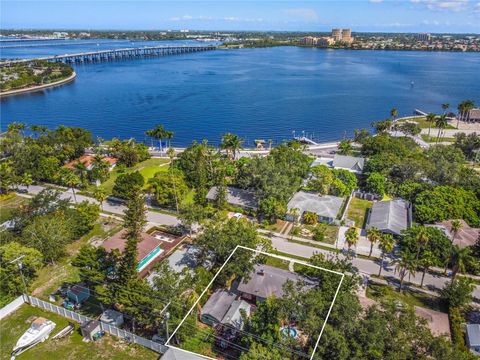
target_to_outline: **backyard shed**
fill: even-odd
[[[102,314],[100,318],[100,321],[107,324],[118,327],[122,325],[124,322],[124,318],[122,313],[118,311],[111,309],[106,309]]]
[[[96,335],[101,333],[101,331],[100,322],[96,320],[89,320],[81,325],[80,328],[83,337],[88,340],[93,341],[95,340],[98,335]]]
[[[83,286],[79,285],[74,285],[72,288],[67,291],[67,298],[72,302],[77,305],[78,304],[80,304],[90,297],[90,290],[87,288]]]

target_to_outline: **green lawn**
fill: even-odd
[[[421,134],[421,137],[424,141],[432,143],[437,141],[437,137],[436,134],[432,133],[431,133],[430,137],[428,134]],[[441,137],[439,140],[439,142],[455,142],[456,139],[453,137]]]
[[[355,226],[359,228],[363,228],[364,227],[367,211],[372,206],[372,202],[367,200],[360,199],[355,197],[353,197],[348,207],[346,217],[351,220],[355,221]]]
[[[374,284],[369,284],[366,291],[366,296],[377,301],[384,300],[398,300],[410,306],[417,306],[439,311],[446,312],[447,310],[438,297],[431,296],[426,294],[404,289],[401,293],[388,285]]]
[[[187,339],[181,343],[180,348],[199,354],[211,357],[215,357],[215,353],[213,350],[215,339],[214,335],[215,335],[214,329],[209,326],[197,322],[197,326],[194,330],[193,326],[188,330],[195,333],[191,334]],[[188,326],[186,325],[190,322],[186,321],[183,326]]]
[[[106,191],[106,193],[110,195],[113,189],[114,184],[117,177],[122,173],[130,173],[135,171],[139,171],[142,175],[147,183],[149,179],[153,177],[157,172],[162,171],[168,171],[168,165],[164,165],[170,161],[167,159],[151,158],[130,168],[123,169],[115,168],[111,172],[108,180],[107,180],[100,185],[100,188]],[[95,189],[95,185],[90,185],[86,190],[86,192],[91,192]]]
[[[119,360],[128,359],[140,359],[151,360],[158,359],[159,354],[137,345],[130,345],[107,334],[98,341],[86,343],[82,341],[82,337],[79,330],[79,325],[75,323],[76,328],[74,332],[65,338],[56,341],[49,339],[33,347],[17,357],[18,360],[30,359],[34,360],[43,359],[82,360],[107,359]],[[48,312],[32,306],[24,304],[16,311],[0,321],[0,359],[10,359],[10,354],[13,347],[19,338],[29,327],[32,321],[37,317],[44,317],[56,323],[56,327],[50,336],[54,335],[67,326],[70,320],[54,313]]]
[[[421,127],[419,128],[424,128],[428,129],[429,127],[429,125],[432,129],[436,129],[434,122],[433,124],[429,124],[426,120],[426,117],[421,117],[417,118],[412,118],[400,121],[400,122],[408,120],[410,122],[415,122]],[[457,129],[454,126],[447,124],[446,129]]]
[[[0,201],[0,224],[10,219],[14,210],[20,206],[28,201],[28,199],[18,196],[14,193],[4,196]]]
[[[285,260],[280,259],[272,256],[266,256],[266,265],[272,266],[280,269],[289,270],[289,262]]]

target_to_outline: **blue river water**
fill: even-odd
[[[163,57],[142,58],[96,63],[75,64],[77,79],[72,83],[52,89],[2,99],[0,117],[2,130],[12,121],[46,125],[54,127],[60,124],[84,127],[92,131],[95,136],[129,138],[148,141],[144,132],[158,123],[175,132],[173,144],[177,146],[188,145],[193,140],[207,139],[212,143],[217,143],[224,132],[233,132],[246,139],[248,145],[255,139],[272,139],[276,142],[291,138],[293,131],[304,131],[319,141],[336,140],[352,134],[355,128],[369,128],[371,122],[387,118],[392,107],[397,107],[400,116],[410,115],[416,107],[425,111],[441,112],[441,103],[450,103],[453,111],[461,100],[470,99],[480,104],[480,55],[473,53],[332,50],[292,47],[220,50]],[[164,44],[173,45],[179,42],[134,43],[110,40],[86,45],[44,46],[13,48],[2,48],[0,58],[28,57],[79,52],[87,50]]]

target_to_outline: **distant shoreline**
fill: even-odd
[[[53,87],[60,86],[68,83],[72,81],[76,78],[76,74],[74,71],[70,76],[64,79],[54,82],[47,84],[19,89],[6,91],[7,92],[0,92],[0,98],[3,97],[18,95],[26,93],[38,91]]]

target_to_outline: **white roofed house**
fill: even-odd
[[[224,325],[234,330],[239,330],[243,329],[244,323],[242,312],[249,318],[251,310],[251,305],[245,301],[237,298],[237,294],[231,291],[223,290],[217,290],[212,294],[203,307],[200,313],[200,320],[204,323],[213,326],[220,325]]]
[[[320,157],[315,159],[311,164],[311,166],[324,165],[330,168],[337,169],[343,169],[351,172],[356,174],[360,174],[363,172],[365,164],[365,158],[361,157],[357,157],[335,154],[333,158],[325,157]]]
[[[480,324],[467,324],[466,327],[466,336],[468,348],[472,351],[475,355],[480,356]]]
[[[403,230],[410,228],[412,223],[412,214],[411,205],[409,202],[402,199],[395,199],[390,201],[382,201],[374,203],[368,215],[366,229],[375,227],[383,233],[389,233],[393,235],[400,236]]]
[[[289,222],[295,220],[291,214],[293,209],[298,209],[298,215],[302,218],[305,212],[315,213],[318,217],[318,221],[323,222],[330,223],[334,222],[343,204],[344,200],[343,198],[329,195],[320,196],[316,194],[303,191],[296,192],[287,205],[288,211],[286,218]]]
[[[332,165],[333,169],[342,169],[347,170],[354,173],[361,174],[363,171],[365,163],[365,158],[361,157],[357,157],[335,154]]]

